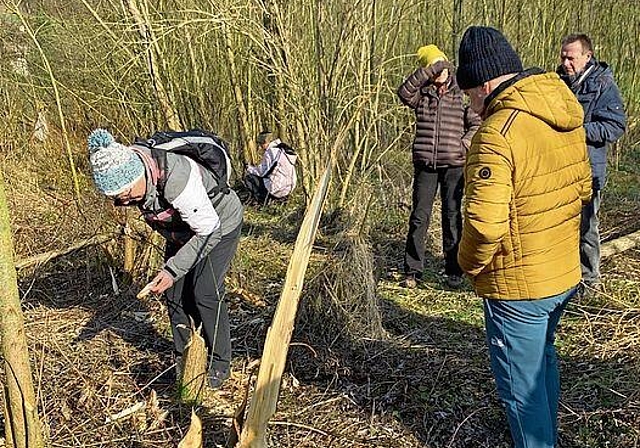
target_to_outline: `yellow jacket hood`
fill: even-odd
[[[531,75],[519,80],[503,90],[489,103],[486,114],[490,115],[502,109],[518,110],[531,115],[547,123],[553,128],[559,131],[570,131],[582,127],[583,123],[583,108],[576,100],[575,96],[563,82],[559,82],[559,76],[555,73],[544,73]]]

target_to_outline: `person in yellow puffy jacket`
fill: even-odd
[[[464,222],[458,257],[459,264],[470,278],[478,295],[483,298],[487,338],[492,368],[500,397],[504,403],[515,448],[550,448],[556,446],[559,379],[554,343],[555,329],[568,302],[575,294],[581,275],[579,248],[581,209],[591,196],[591,174],[583,126],[583,110],[573,94],[555,73],[546,73],[539,69],[523,70],[520,59],[504,36],[496,29],[485,27],[470,27],[464,34],[459,50],[458,84],[470,98],[471,107],[484,119],[472,141],[465,168],[465,191]]]

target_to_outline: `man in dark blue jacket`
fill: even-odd
[[[558,73],[574,93],[584,109],[584,124],[593,180],[593,192],[591,202],[583,209],[580,250],[583,283],[587,291],[593,291],[599,287],[600,279],[600,238],[598,226],[598,212],[601,202],[601,191],[604,187],[606,178],[607,149],[609,145],[619,139],[624,134],[626,119],[622,99],[610,68],[606,63],[597,60],[593,55],[593,44],[586,34],[573,34],[564,37],[561,43],[561,65],[558,69]]]

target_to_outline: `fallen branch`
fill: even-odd
[[[602,244],[601,251],[601,258],[604,259],[620,253],[633,248],[640,245],[640,230],[632,233],[607,242]]]
[[[139,411],[144,409],[147,403],[143,402],[138,402],[132,406],[108,417],[105,419],[105,423],[108,424],[127,417],[138,412]]]
[[[326,437],[331,436],[331,434],[317,428],[308,425],[297,423],[282,421],[271,421],[268,425],[275,425],[292,427],[304,429],[311,431]]]
[[[65,249],[56,251],[49,251],[41,254],[26,258],[15,263],[15,267],[17,270],[26,268],[28,267],[45,263],[55,258],[66,255],[70,253],[88,246],[103,244],[116,238],[122,235],[124,231],[120,230],[107,234],[99,235],[78,241],[71,246]]]

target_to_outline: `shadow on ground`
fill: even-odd
[[[302,312],[292,342],[277,411],[268,430],[271,447],[428,447],[435,448],[510,447],[510,438],[490,372],[478,302],[469,292],[455,293],[441,286],[437,277],[428,277],[426,285],[411,293],[395,286],[395,281],[380,281],[382,321],[388,337],[374,339],[346,334],[347,323],[337,314],[328,314],[309,321]],[[30,345],[37,368],[36,381],[52,440],[60,446],[151,447],[175,446],[188,426],[190,409],[176,403],[171,364],[171,349],[166,312],[158,299],[141,302],[134,298],[135,288],[114,295],[110,273],[99,252],[89,249],[63,258],[20,279]],[[629,349],[612,356],[577,351],[562,342],[586,329],[581,304],[572,305],[559,333],[563,392],[560,420],[560,446],[564,448],[593,447],[630,448],[639,445],[640,399],[637,384],[640,368],[637,346],[629,340]],[[274,312],[280,284],[259,303],[252,303],[240,294],[230,294],[235,374],[222,390],[211,395],[199,411],[205,426],[205,447],[221,446],[230,429],[233,412],[242,400],[248,375],[243,367],[260,356],[266,332]],[[593,345],[605,345],[609,338],[623,338],[614,327],[604,327],[591,334]],[[146,403],[145,411],[109,424],[104,419],[141,402]],[[403,243],[392,239],[384,243],[397,249],[389,259],[396,263]],[[153,414],[150,390],[156,390],[159,414]],[[440,260],[434,255],[428,265],[434,269]],[[304,312],[310,297],[304,297],[301,305]]]
[[[301,382],[314,385],[328,396],[343,396],[360,407],[366,415],[361,429],[369,435],[377,428],[379,434],[361,442],[362,446],[483,447],[510,447],[510,438],[505,416],[498,401],[489,365],[483,329],[454,319],[425,316],[408,311],[391,301],[384,301],[384,324],[390,339],[349,341],[348,337],[323,338],[316,334],[298,332],[298,337],[315,350],[316,357],[310,357],[307,348],[293,346],[291,356],[291,372]],[[637,430],[640,417],[638,406],[640,395],[633,381],[640,373],[638,357],[628,359],[624,362],[560,355],[563,394],[560,416],[560,446],[565,448],[592,447],[635,447],[640,439]],[[335,423],[328,428],[340,426],[340,412],[333,415]],[[389,438],[380,437],[386,426],[392,433]],[[397,429],[398,422],[409,432],[410,437]],[[341,328],[341,324],[327,322],[327,328]],[[309,423],[313,425],[314,417],[309,414]],[[360,446],[339,443],[334,446]]]

